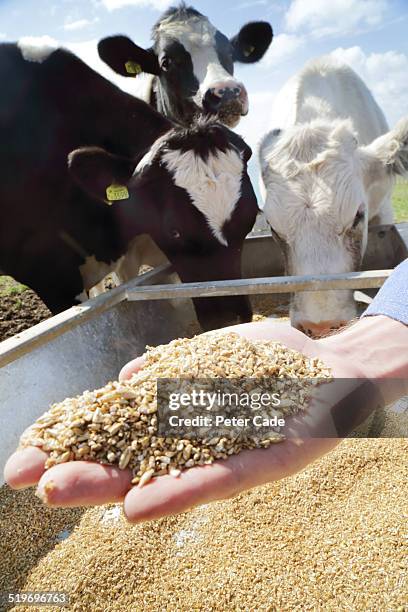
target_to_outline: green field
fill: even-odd
[[[401,182],[396,185],[394,190],[392,199],[396,222],[408,221],[408,181],[404,181],[406,182]]]

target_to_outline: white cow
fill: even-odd
[[[408,172],[408,117],[402,120],[390,132],[383,114],[366,85],[351,68],[328,56],[312,60],[296,75],[290,79],[278,94],[274,105],[273,128],[262,139],[259,151],[265,204],[264,213],[274,235],[281,245],[285,256],[287,273],[297,275],[339,273],[358,270],[366,247],[368,223],[390,223],[393,219],[391,195],[396,175]],[[357,314],[351,290],[296,293],[291,305],[291,323],[307,333],[319,336],[353,318]]]

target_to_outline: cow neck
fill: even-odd
[[[173,128],[173,126],[170,120],[145,103],[132,96],[121,98],[120,112],[116,112],[114,117],[111,117],[110,124],[110,129],[112,137],[112,141],[115,145],[115,149],[120,149],[120,151],[112,151],[136,159],[143,153],[161,136]]]

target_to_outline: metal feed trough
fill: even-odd
[[[283,258],[271,235],[254,235],[246,240],[243,255],[243,280],[177,284],[171,283],[172,270],[170,265],[164,265],[81,305],[76,306],[0,343],[0,404],[1,426],[0,464],[2,474],[5,461],[14,449],[23,430],[45,411],[50,404],[89,389],[97,388],[118,375],[120,368],[130,359],[144,351],[146,344],[155,345],[186,334],[196,319],[190,298],[245,294],[249,295],[337,289],[374,290],[380,287],[396,265],[408,256],[408,223],[395,226],[379,226],[370,228],[368,245],[362,272],[332,275],[303,277],[283,277]]]

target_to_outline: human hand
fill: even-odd
[[[218,461],[211,465],[196,467],[183,471],[179,477],[163,476],[155,478],[143,488],[131,487],[131,471],[90,462],[78,461],[56,465],[48,470],[43,469],[47,456],[41,449],[32,447],[17,451],[8,461],[5,470],[5,479],[11,487],[18,489],[38,484],[38,493],[49,506],[84,506],[123,501],[125,514],[130,521],[134,522],[156,518],[165,515],[180,512],[196,505],[233,496],[246,489],[289,476],[297,472],[322,455],[330,451],[338,442],[337,437],[323,438],[317,428],[322,427],[319,419],[311,419],[304,415],[287,419],[285,431],[291,433],[285,441],[265,449],[245,451],[224,461]],[[353,360],[344,360],[335,343],[313,340],[286,324],[265,321],[261,323],[252,323],[229,328],[251,339],[269,339],[281,342],[285,345],[311,357],[319,357],[332,369],[334,376],[344,378],[357,378],[363,376],[361,367]],[[143,365],[142,359],[138,358],[125,366],[119,376],[123,379],[128,378]],[[318,410],[325,412],[329,409],[323,404]]]

